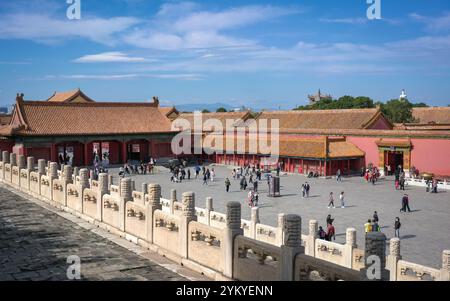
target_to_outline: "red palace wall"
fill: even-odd
[[[412,139],[412,143],[413,147],[411,154],[411,165],[417,168],[421,172],[430,172],[434,173],[438,175],[450,176],[450,140],[426,139]]]
[[[13,148],[14,143],[9,141],[0,141],[0,152],[5,151],[11,152],[12,150],[12,146]]]
[[[347,141],[355,145],[363,151],[365,152],[365,160],[364,165],[367,166],[372,162],[375,166],[379,166],[379,154],[378,147],[375,142],[375,141],[379,140],[379,138],[373,137],[354,137],[348,136]]]

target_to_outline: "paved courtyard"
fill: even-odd
[[[337,233],[336,242],[345,243],[345,229],[352,226],[358,230],[357,240],[360,247],[364,248],[364,224],[372,215],[374,211],[378,211],[382,231],[387,235],[388,239],[392,237],[394,232],[393,227],[395,217],[399,216],[402,224],[401,233],[401,249],[404,260],[435,267],[440,268],[443,249],[450,249],[450,192],[442,191],[437,194],[426,193],[424,188],[416,187],[405,187],[410,199],[411,213],[399,213],[403,191],[394,191],[392,179],[382,180],[375,185],[368,184],[360,177],[344,178],[341,183],[337,183],[335,179],[307,179],[301,175],[281,175],[282,197],[276,198],[267,197],[268,188],[265,180],[259,184],[260,200],[260,218],[262,223],[275,226],[278,213],[292,213],[299,214],[303,219],[302,229],[304,234],[308,229],[307,222],[312,219],[319,220],[319,225],[326,227],[326,217],[329,213],[335,219],[334,223]],[[175,188],[180,199],[182,192],[193,190],[196,194],[196,206],[205,207],[205,198],[209,196],[214,197],[214,210],[221,212],[225,212],[226,201],[239,201],[243,204],[242,209],[243,218],[249,219],[250,209],[246,204],[247,192],[239,192],[239,182],[231,178],[231,168],[222,166],[215,166],[216,176],[215,182],[206,186],[202,186],[202,180],[187,180],[182,183],[171,183],[169,172],[162,167],[156,175],[132,175],[136,182],[136,189],[140,191],[141,183],[159,183],[162,187],[163,197],[170,198],[170,189]],[[335,195],[335,204],[339,204],[338,196],[342,190],[346,195],[346,208],[327,209],[328,201],[328,195],[332,190]],[[307,180],[311,185],[310,199],[302,199],[300,187]],[[232,183],[229,194],[225,192],[224,178],[229,177]],[[118,178],[116,169],[111,169],[117,183]],[[194,174],[192,167],[190,172]]]
[[[25,280],[67,280],[66,272],[70,265],[66,262],[68,256],[73,255],[79,256],[81,261],[81,280],[162,280],[166,281],[196,279],[197,276],[204,281],[204,277],[178,266],[159,256],[87,223],[67,213],[61,213],[74,221],[68,220],[56,213],[42,207],[11,192],[0,186],[0,281]],[[176,269],[181,268],[186,272],[186,278],[170,270],[172,268]]]

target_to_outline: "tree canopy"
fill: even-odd
[[[374,108],[380,106],[383,113],[392,123],[410,123],[415,122],[412,113],[412,109],[415,107],[428,107],[428,105],[424,103],[412,103],[406,99],[401,100],[395,99],[390,100],[385,103],[379,102],[374,102],[371,98],[363,96],[355,97],[346,95],[334,100],[330,99],[324,99],[314,103],[313,105],[299,106],[293,110],[316,110],[339,109],[349,109],[370,108]]]
[[[225,108],[221,107],[220,107],[215,111],[218,112],[227,112],[227,110]]]

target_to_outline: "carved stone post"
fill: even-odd
[[[233,258],[234,244],[234,240],[237,235],[243,235],[243,230],[241,227],[241,204],[238,202],[228,202],[226,212],[226,226],[223,230],[223,237],[221,249],[223,253],[222,257],[224,261],[224,268],[223,272],[224,276],[229,278],[233,278]]]
[[[50,200],[53,200],[53,181],[56,179],[58,179],[58,164],[55,162],[50,162],[49,167],[49,178],[50,186],[49,184],[50,190]]]
[[[142,192],[144,198],[145,196],[148,192],[148,184],[146,183],[142,183],[141,188],[141,190]]]
[[[277,217],[277,225],[276,242],[277,246],[281,246],[283,244],[284,236],[284,218],[285,214],[284,213],[280,213]]]
[[[213,198],[211,197],[207,197],[206,200],[206,206],[205,215],[207,220],[207,224],[209,227],[210,223],[210,212],[214,210],[213,207]]]
[[[148,184],[148,202],[146,202],[146,218],[147,240],[149,243],[153,243],[153,235],[155,226],[154,215],[155,210],[161,210],[161,200],[160,202],[161,194],[161,188],[159,184]]]
[[[283,244],[281,247],[281,256],[279,266],[279,280],[284,281],[294,281],[294,273],[295,259],[296,255],[300,253],[304,253],[304,249],[301,245],[301,218],[299,215],[289,214],[284,216],[284,231],[285,231]]]
[[[17,166],[17,158],[15,153],[10,153],[10,157],[9,161],[11,165],[11,167],[16,166]]]
[[[19,172],[22,168],[23,170],[26,166],[26,159],[24,155],[19,155],[18,160],[17,166],[19,167]]]
[[[111,190],[111,185],[114,185],[113,181],[113,177],[112,175],[108,175],[108,190]]]
[[[108,185],[108,174],[104,173],[100,173],[99,176],[99,183],[98,181],[99,186],[97,198],[97,202],[96,219],[100,221],[102,221],[103,204],[102,201],[103,196],[109,192]]]
[[[34,164],[35,158],[33,157],[28,157],[27,160],[27,169],[29,172],[34,171]]]
[[[73,167],[73,182],[75,185],[78,184],[77,181],[77,176],[79,176],[79,168],[77,167]]]
[[[197,217],[195,213],[195,192],[185,192],[182,196],[182,215],[180,216],[179,235],[179,243],[180,251],[179,249],[180,254],[179,255],[184,258],[188,258],[188,242],[190,238],[189,229],[189,223],[192,221],[197,221]]]
[[[444,250],[442,254],[442,260],[441,277],[440,281],[450,281],[450,250]]]
[[[389,254],[387,258],[387,268],[388,268],[390,272],[390,276],[389,280],[392,281],[397,281],[397,269],[398,261],[402,259],[400,246],[401,248],[400,239],[398,238],[392,238],[390,241],[390,250]]]
[[[315,242],[317,237],[318,227],[318,221],[316,220],[310,220],[309,223],[309,229],[308,235],[306,239],[305,252],[306,255],[310,256],[315,257]]]
[[[85,189],[90,187],[89,184],[89,170],[85,168],[84,168],[79,171],[79,180],[77,184],[77,189],[80,189],[79,194],[79,199],[80,205],[79,207],[81,211],[79,212],[84,212],[84,201],[83,203],[84,191]]]
[[[174,203],[177,202],[177,193],[176,189],[171,189],[171,196],[169,202],[169,210],[170,214],[174,214]]]
[[[40,176],[45,175],[46,173],[45,169],[46,167],[46,163],[45,159],[39,159],[38,162],[38,172]]]
[[[353,264],[353,250],[357,247],[356,240],[356,229],[352,228],[347,228],[346,233],[346,241],[344,254],[345,258],[345,265],[346,267],[351,269]]]
[[[131,201],[132,201],[132,182],[131,178],[123,178],[120,182],[120,196],[119,213],[121,218],[120,225],[120,229],[121,231],[125,231],[126,206],[126,202]]]
[[[362,276],[367,280],[380,281],[384,281],[389,280],[389,274],[386,268],[386,237],[384,233],[378,232],[370,232],[366,234],[365,241],[365,268],[361,269]]]
[[[72,183],[72,176],[73,170],[72,166],[68,165],[65,165],[62,174],[63,187],[64,195],[64,206],[67,206],[67,185]]]
[[[10,156],[8,151],[2,151],[2,162],[5,164],[9,164],[10,162]]]
[[[260,224],[259,212],[259,208],[257,207],[253,207],[251,208],[251,212],[250,231],[250,238],[255,239],[256,239],[256,227],[259,222]]]

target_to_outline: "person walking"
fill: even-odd
[[[342,180],[341,175],[341,171],[342,170],[338,169],[336,175],[337,182],[341,182]]]
[[[256,207],[258,206],[259,198],[259,193],[255,191],[254,196],[254,206]]]
[[[364,224],[365,233],[368,234],[366,233],[372,232],[372,221],[370,218],[367,222],[367,223]]]
[[[334,220],[334,218],[333,220],[331,214],[329,214],[326,219],[326,223],[327,225],[331,223],[332,224]]]
[[[373,219],[373,222],[378,223],[379,221],[378,215],[377,211],[374,211],[373,217],[372,221]]]
[[[394,229],[395,231],[394,236],[398,238],[400,238],[400,226],[401,228],[400,218],[398,217],[395,218]]]
[[[187,169],[187,174],[188,180],[190,180],[191,174],[190,168]]]
[[[226,192],[229,192],[229,190],[231,183],[229,179],[230,178],[226,178],[225,182]]]
[[[307,181],[305,184],[306,198],[307,198],[309,197],[310,189],[311,188],[309,183]]]
[[[328,207],[329,209],[332,205],[333,207],[334,208],[335,208],[334,201],[333,192],[330,192],[329,198],[329,202]]]
[[[317,234],[318,238],[322,240],[326,240],[327,236],[326,232],[323,230],[322,226],[319,226],[318,232]]]
[[[203,181],[202,185],[208,185],[207,180],[208,182],[208,178],[206,173],[204,173],[203,176]]]
[[[216,176],[214,168],[212,168],[210,174],[211,182],[214,182],[215,174]]]
[[[403,198],[402,199],[402,209],[401,207],[400,211],[406,212],[406,209],[408,209],[408,212],[411,212],[409,205],[409,198],[407,194],[404,194]]]
[[[335,240],[335,228],[332,223],[329,223],[327,227],[327,239],[328,241]]]
[[[306,184],[302,184],[301,187],[302,194],[302,198],[305,198],[306,194],[306,186],[305,188]]]
[[[345,191],[342,191],[339,197],[341,202],[341,208],[345,208],[344,192]]]
[[[253,182],[253,189],[256,193],[258,190],[258,181],[256,180],[254,181]]]

